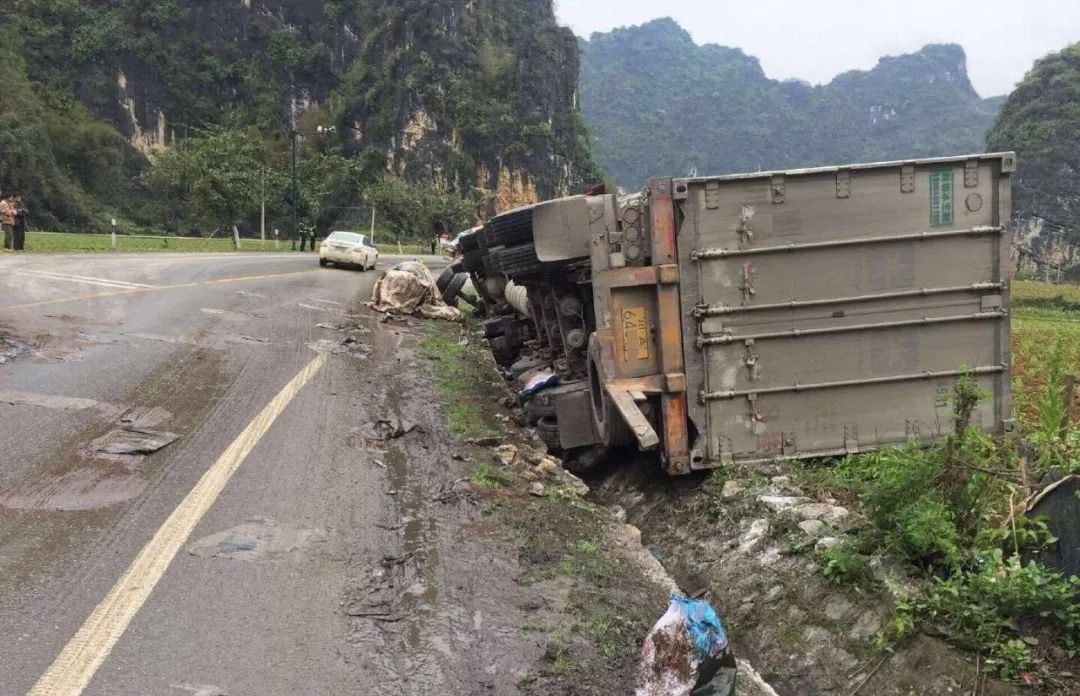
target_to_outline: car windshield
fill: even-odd
[[[334,232],[329,236],[327,241],[331,242],[355,244],[362,244],[364,241],[364,237],[359,234],[344,232]]]

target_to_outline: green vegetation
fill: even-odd
[[[556,25],[551,3],[499,0],[466,7],[465,0],[433,4],[419,0],[314,0],[310,2],[206,3],[189,0],[115,0],[93,3],[64,0],[8,0],[0,7],[0,188],[26,194],[32,229],[107,232],[114,217],[128,230],[209,235],[216,229],[258,229],[259,203],[266,200],[268,225],[288,235],[291,227],[290,128],[300,131],[297,204],[301,221],[320,230],[366,227],[373,207],[364,194],[382,179],[414,186],[425,214],[402,225],[402,210],[380,209],[398,239],[416,242],[472,222],[478,209],[491,210],[499,196],[500,172],[527,173],[540,196],[557,196],[595,176],[576,108],[577,49],[572,33]]]
[[[964,50],[954,45],[931,45],[914,54],[883,58],[872,71],[843,73],[827,85],[814,87],[795,80],[780,82],[767,78],[757,59],[736,49],[713,45],[696,46],[689,34],[670,19],[659,19],[637,27],[617,29],[582,42],[582,110],[598,162],[627,189],[642,185],[647,176],[706,174],[980,152],[1001,100],[981,100],[967,78]]]
[[[1015,440],[996,442],[969,424],[982,396],[971,378],[959,378],[952,397],[954,427],[945,440],[931,447],[918,444],[848,457],[828,467],[807,466],[804,475],[807,480],[855,503],[867,521],[843,544],[818,554],[824,575],[836,583],[859,585],[870,583],[870,557],[881,552],[901,563],[911,577],[921,579],[894,607],[894,615],[879,638],[881,646],[907,639],[927,623],[945,629],[956,642],[982,655],[989,670],[1005,680],[1016,680],[1033,669],[1037,659],[1030,647],[1042,640],[1055,643],[1069,656],[1080,654],[1080,578],[1062,576],[1036,560],[1040,550],[1057,543],[1044,520],[1019,517],[1015,506],[1027,497],[1031,483],[1039,480],[1052,468],[1063,474],[1078,470],[1080,434],[1073,423],[1069,377],[1080,363],[1080,324],[1046,324],[1047,315],[1065,315],[1061,310],[1021,310],[1015,325],[1014,377],[1016,381],[1018,437],[1036,456],[1021,465]],[[1016,299],[1041,295],[1042,290],[1030,287]]]
[[[509,484],[511,479],[505,471],[488,462],[480,462],[470,479],[473,484],[479,488],[486,490],[493,490],[501,488]]]
[[[461,438],[491,437],[499,434],[485,408],[485,395],[489,394],[491,375],[488,369],[467,346],[461,343],[461,330],[459,325],[440,321],[430,321],[425,326],[425,334],[421,342],[421,356],[427,363],[428,372],[434,379],[447,419],[447,424],[451,433]]]

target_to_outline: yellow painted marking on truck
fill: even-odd
[[[624,360],[631,360],[630,354],[632,349],[637,360],[646,360],[650,358],[649,339],[646,321],[646,312],[644,307],[634,307],[623,310],[622,316],[623,332],[623,344]]]
[[[228,482],[284,409],[326,362],[328,354],[319,354],[284,387],[260,412],[207,471],[146,545],[33,688],[27,696],[80,696],[166,571],[171,562],[200,520],[214,503]]]
[[[196,287],[290,276],[320,272],[319,268],[300,271],[294,271],[247,276],[156,286],[138,287],[110,292],[106,292],[78,295],[37,301],[14,305],[0,306],[0,311],[19,310],[85,300],[98,299],[140,293]]]

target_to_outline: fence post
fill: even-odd
[[[235,224],[233,227],[233,234],[234,248],[239,251],[240,248],[240,239],[238,227]]]
[[[117,240],[116,233],[117,221],[114,217],[111,221],[112,228],[111,231],[111,250],[115,251],[117,247]]]

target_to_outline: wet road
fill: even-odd
[[[451,502],[454,483],[430,395],[421,394],[407,326],[394,331],[355,305],[369,296],[376,274],[317,268],[312,255],[234,255],[0,256],[0,332],[13,356],[0,371],[0,694],[109,694],[259,694],[502,693],[499,672],[512,684],[513,651],[487,648],[515,632],[514,618],[485,615],[484,597],[499,595],[499,581],[478,576],[472,563],[497,564],[460,537]],[[383,444],[369,426],[386,415],[422,424],[416,435]],[[125,449],[133,431],[145,440],[170,432],[179,438],[159,451],[143,454]],[[343,348],[341,324],[351,324],[362,345]],[[455,546],[469,559],[451,558],[444,551]]]

